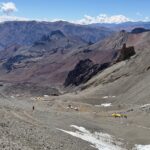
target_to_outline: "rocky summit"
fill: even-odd
[[[120,49],[117,55],[116,62],[124,61],[125,60],[130,59],[130,57],[136,54],[135,50],[133,46],[129,47],[126,47],[126,43],[125,45],[124,43],[122,49]]]

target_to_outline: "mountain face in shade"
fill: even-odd
[[[150,31],[150,29],[140,28],[136,28],[132,30],[131,33],[136,34],[146,32]]]
[[[63,34],[64,33],[59,30],[55,30],[57,31],[53,31],[48,35],[43,35],[41,39],[41,41],[47,41],[54,40],[58,40],[62,38],[65,38],[65,35]]]
[[[83,47],[87,45],[88,45],[88,43],[84,41],[83,41],[79,38],[75,37],[74,39],[74,37],[70,37],[66,35],[61,31],[59,30],[55,30],[57,31],[53,31],[49,34],[48,35],[44,35],[41,39],[41,40],[35,42],[31,48],[30,46],[29,52],[36,53],[42,53],[44,54],[49,53],[46,55],[53,54],[59,52],[62,54],[72,51],[79,48],[79,47]]]
[[[54,39],[57,40],[61,38],[64,38],[66,36],[59,30],[55,30],[57,31],[52,31],[50,35],[50,39]]]

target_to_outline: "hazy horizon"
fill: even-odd
[[[94,1],[88,0],[84,1],[78,0],[74,1],[64,0],[58,1],[60,0],[51,1],[53,0],[37,1],[32,0],[28,1],[22,0],[23,1],[15,0],[10,1],[4,0],[0,1],[0,22],[17,20],[18,21],[26,21],[30,20],[41,21],[46,21],[50,22],[57,21],[62,20],[60,21],[65,21],[73,23],[81,24],[104,23],[120,23],[132,21],[130,22],[136,22],[140,21],[149,22],[150,20],[149,13],[150,13],[149,9],[150,1],[146,0],[142,1],[131,0],[133,1],[127,0],[123,2],[119,0],[100,0],[102,1],[96,0],[92,0]]]

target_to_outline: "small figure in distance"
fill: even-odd
[[[35,109],[34,105],[32,108],[33,112]]]

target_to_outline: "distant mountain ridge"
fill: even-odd
[[[150,22],[144,22],[141,21],[137,22],[128,22],[116,24],[114,23],[98,23],[89,25],[89,26],[96,27],[104,27],[109,28],[113,30],[118,31],[124,30],[129,31],[133,30],[135,28],[139,28],[140,27],[141,28],[150,29]]]
[[[54,31],[59,30],[69,37],[76,37],[86,42],[92,42],[94,43],[98,41],[107,37],[113,33],[114,32],[108,29],[109,28],[99,27],[100,28],[95,27],[91,27],[82,25],[78,25],[66,22],[61,21],[55,22],[45,22],[27,21],[12,21],[8,22],[5,22],[0,24],[0,50],[8,47],[15,44],[22,45],[24,46],[31,45],[35,42],[41,39],[42,36],[45,35],[49,34]]]
[[[123,30],[130,31],[134,29],[135,28],[141,28],[150,29],[150,22],[127,22],[118,24],[114,24],[100,23],[88,25],[83,25],[75,24],[63,21],[51,22],[47,22],[27,21],[11,21],[9,22],[5,22],[0,24],[0,50],[10,47],[14,45],[28,46],[39,40],[45,35],[47,35],[54,31],[59,30],[69,37],[75,37],[84,41],[88,43],[92,43],[92,44],[104,39],[116,32]]]

